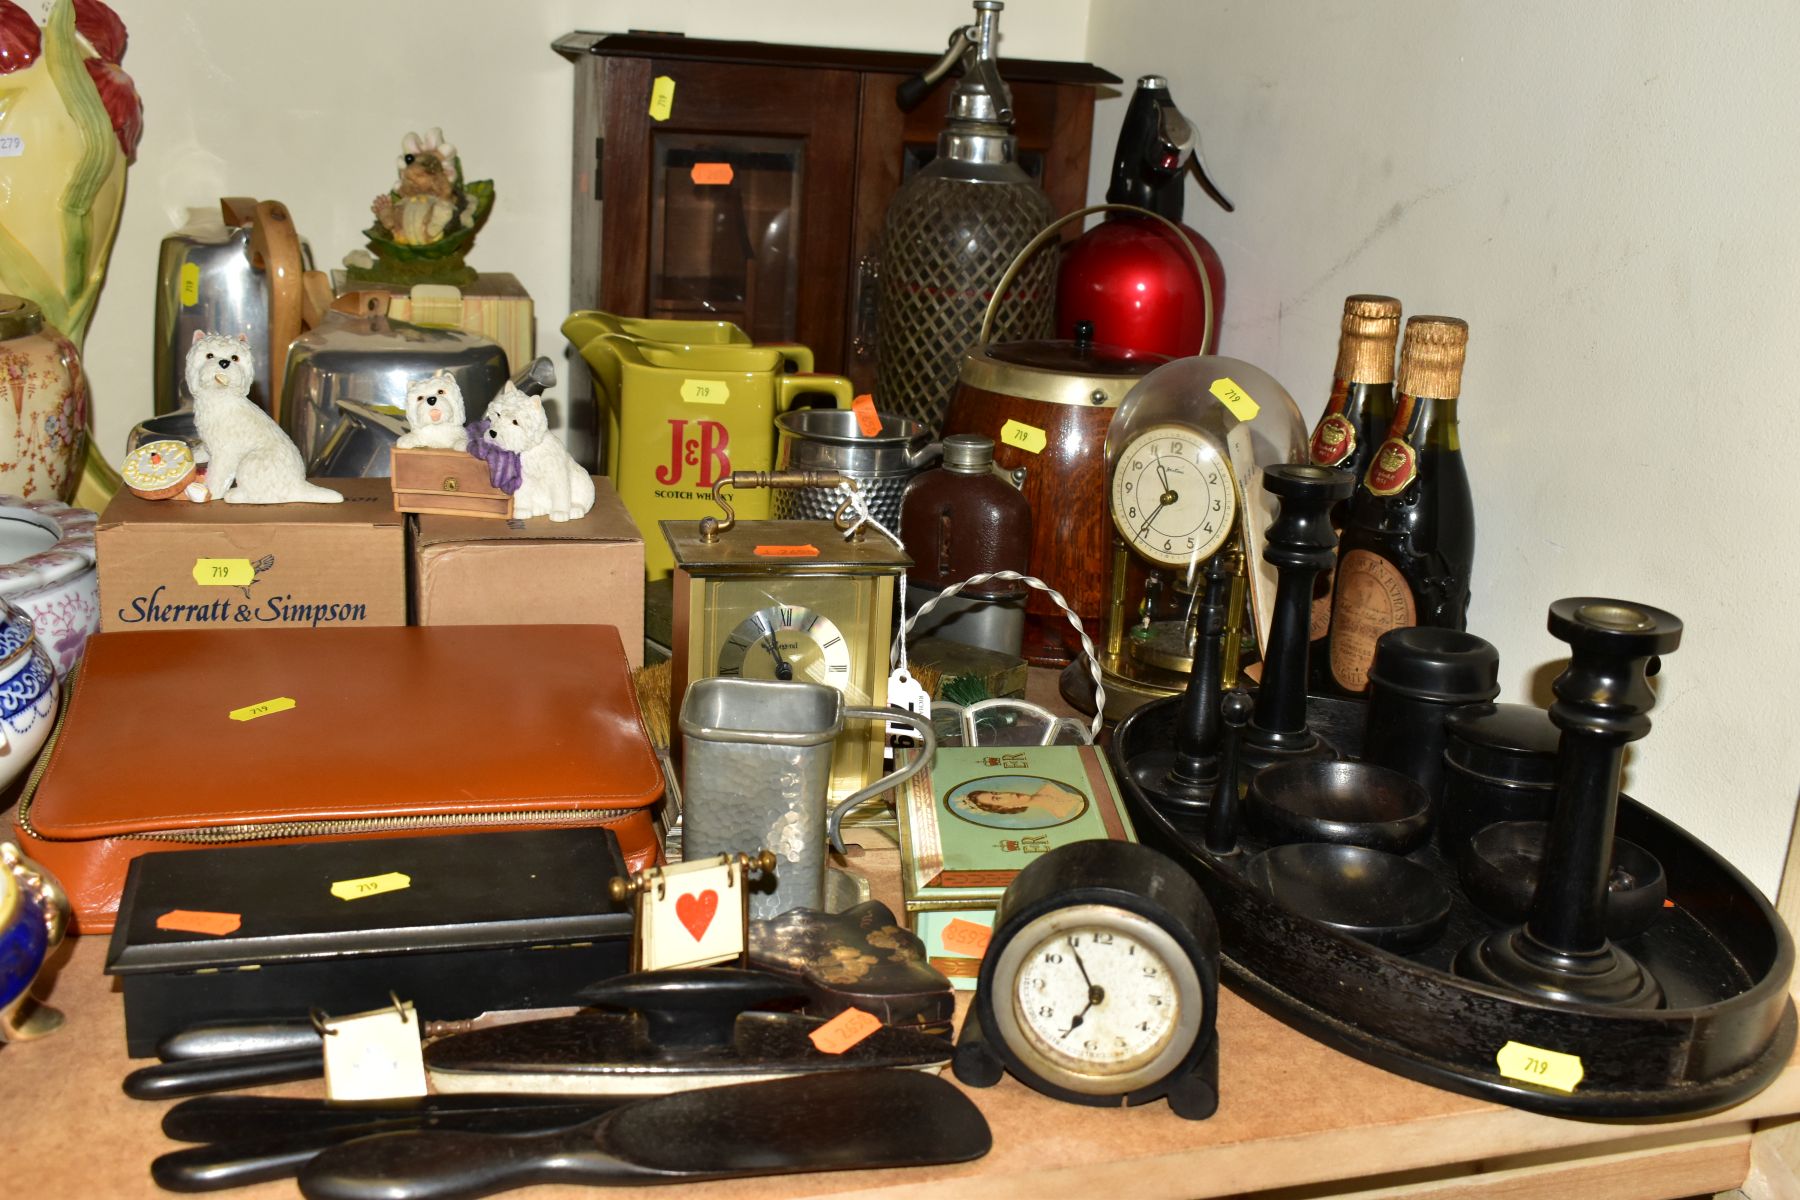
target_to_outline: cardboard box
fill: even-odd
[[[642,664],[644,617],[644,548],[642,536],[607,478],[595,477],[596,502],[586,518],[556,523],[542,517],[504,521],[461,516],[425,514],[412,517],[413,619],[418,625],[477,624],[609,624],[617,626],[633,669]]]
[[[346,496],[342,504],[241,505],[214,501],[198,505],[183,498],[149,502],[123,490],[107,506],[96,529],[102,631],[151,630],[203,626],[237,628],[314,627],[330,625],[406,625],[406,554],[404,517],[393,510],[391,489],[386,479],[330,479],[316,481]]]

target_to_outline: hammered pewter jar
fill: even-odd
[[[778,861],[774,871],[761,873],[750,885],[750,918],[759,921],[796,908],[824,908],[826,852],[840,815],[909,779],[931,761],[937,743],[929,721],[901,710],[849,707],[837,687],[808,682],[715,677],[694,681],[683,698],[678,722],[682,740],[683,855],[689,861],[720,854],[771,851]],[[827,799],[834,744],[847,720],[902,723],[917,733],[922,747],[907,763],[839,802],[828,818]]]
[[[902,500],[910,480],[941,454],[941,444],[931,441],[928,430],[920,422],[892,415],[880,415],[881,429],[873,436],[862,435],[856,412],[840,409],[796,409],[775,418],[778,440],[776,469],[834,471],[853,477],[874,518],[896,533],[900,532]],[[832,520],[843,500],[835,488],[780,489],[771,493],[771,514],[774,519]]]
[[[963,32],[963,73],[951,96],[947,123],[938,140],[936,157],[902,185],[886,212],[880,257],[876,333],[876,408],[919,421],[935,436],[941,429],[964,353],[976,343],[985,308],[1008,266],[1055,215],[1047,195],[1018,162],[1011,93],[998,73],[994,50],[1000,2],[976,0],[977,23]],[[1053,327],[1055,258],[1037,254],[999,301],[996,337],[1009,341],[1049,337]]]
[[[0,396],[9,403],[0,403],[0,493],[32,498],[70,499],[79,480],[89,409],[89,392],[79,356],[73,344],[45,320],[42,310],[31,300],[0,294]]]

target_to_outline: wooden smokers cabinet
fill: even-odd
[[[553,47],[575,64],[571,307],[625,315],[731,321],[760,342],[799,342],[813,349],[819,371],[848,375],[862,392],[873,388],[875,295],[869,277],[889,201],[908,175],[933,157],[950,84],[944,81],[909,113],[899,109],[894,90],[930,65],[936,55],[704,40],[665,34],[576,33],[558,39]],[[1118,84],[1116,76],[1088,64],[1002,59],[1001,70],[1013,91],[1020,156],[1061,214],[1085,203],[1096,85]],[[587,372],[573,370],[571,414],[592,422]]]

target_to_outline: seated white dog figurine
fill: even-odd
[[[514,495],[514,516],[521,519],[545,515],[555,523],[584,517],[596,502],[593,479],[573,459],[558,439],[548,434],[547,418],[541,397],[519,392],[509,381],[489,405],[484,415],[490,424],[485,437],[504,450],[518,454],[522,479]]]
[[[396,439],[397,448],[430,448],[466,450],[468,439],[464,401],[458,386],[447,370],[441,370],[429,378],[411,383],[407,392],[406,415],[409,431]]]

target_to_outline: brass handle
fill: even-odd
[[[661,875],[660,869],[632,873],[629,877],[613,877],[608,884],[609,897],[616,903],[623,903],[633,896],[647,891]],[[720,865],[735,863],[741,872],[755,871],[764,874],[774,871],[779,863],[772,851],[764,849],[753,855],[738,853],[719,856]]]
[[[843,483],[854,491],[858,488],[857,480],[841,472],[803,470],[754,471],[739,470],[721,478],[713,486],[712,499],[725,513],[723,520],[710,516],[701,519],[698,532],[702,542],[715,543],[720,535],[732,529],[736,522],[735,512],[723,490],[727,487],[747,489],[759,488],[793,490],[808,488],[834,488]],[[850,500],[845,500],[834,513],[833,524],[840,530],[849,530],[854,523],[854,519],[846,519],[846,510],[851,508]]]

